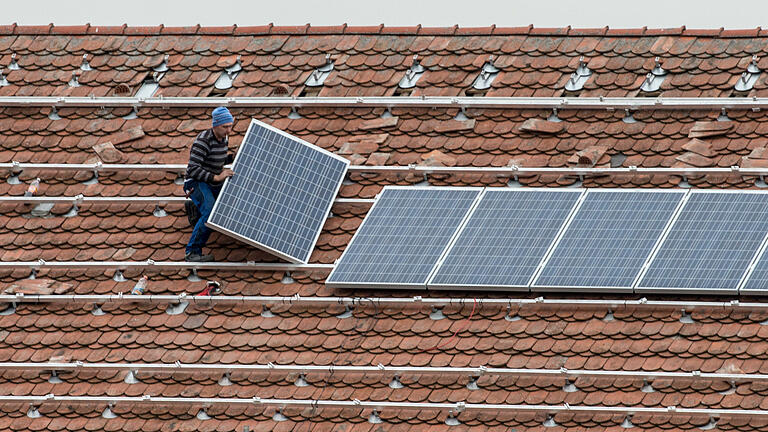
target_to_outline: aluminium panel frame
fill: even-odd
[[[738,287],[738,295],[749,295],[764,296],[768,295],[768,290],[747,289],[746,286],[750,279],[758,263],[763,257],[768,246],[768,232],[767,232],[760,247],[758,248],[758,252],[751,262],[741,280]]]

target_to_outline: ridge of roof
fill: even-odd
[[[47,25],[20,25],[15,23],[7,25],[0,25],[0,35],[190,35],[300,35],[359,34],[398,35],[483,36],[525,35],[546,36],[600,36],[623,37],[656,36],[688,36],[722,38],[743,38],[768,36],[768,29],[764,30],[760,27],[753,29],[689,29],[684,26],[673,28],[636,28],[614,29],[607,26],[600,28],[573,28],[569,26],[557,28],[539,28],[532,25],[521,27],[499,27],[492,25],[485,27],[461,27],[457,25],[449,27],[399,26],[350,26],[346,23],[335,26],[313,26],[309,24],[301,26],[276,26],[272,23],[260,26],[202,26],[198,24],[193,26],[166,26],[162,24],[155,26],[92,26],[88,24],[76,26],[68,25],[64,26],[51,23]]]

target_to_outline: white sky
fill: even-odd
[[[73,25],[89,23],[93,25],[181,25],[263,25],[271,22],[277,25],[336,25],[346,23],[350,25],[385,25],[466,26],[525,26],[532,24],[537,27],[603,27],[607,25],[613,28],[639,27],[664,28],[685,25],[689,28],[727,28],[736,29],[768,27],[768,0],[523,0],[285,0],[281,1],[245,0],[132,0],[126,1],[104,0],[4,0],[1,7],[0,24],[16,23],[30,25],[48,24]]]

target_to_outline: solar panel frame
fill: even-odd
[[[685,200],[653,254],[649,258],[642,273],[636,280],[634,291],[637,293],[667,293],[690,294],[738,294],[746,278],[757,259],[761,251],[765,246],[766,238],[768,238],[768,229],[763,236],[760,243],[753,254],[749,262],[742,272],[741,276],[733,288],[711,287],[706,288],[696,287],[675,287],[653,286],[641,286],[641,285],[651,268],[659,253],[662,249],[670,234],[680,220],[680,216],[684,213],[686,205],[690,202],[691,197],[697,194],[729,194],[736,195],[757,194],[768,195],[767,192],[751,190],[690,190],[685,198]]]
[[[478,187],[454,187],[448,188],[436,186],[399,186],[391,185],[384,187],[382,191],[377,195],[376,200],[369,210],[366,216],[347,245],[345,249],[331,272],[326,279],[325,284],[328,288],[348,289],[352,288],[375,289],[413,289],[426,290],[428,282],[434,272],[437,265],[445,254],[447,249],[455,239],[460,227],[465,223],[469,215],[477,204],[484,188]],[[363,231],[369,221],[368,215],[372,214],[380,203],[385,192],[389,190],[407,190],[411,191],[420,190],[446,190],[448,189],[458,191],[476,191],[477,193],[471,205],[466,211],[461,221],[457,226],[450,239],[443,248],[436,261],[422,283],[398,283],[333,281],[332,280],[344,259],[348,254],[358,237]]]
[[[752,281],[752,277],[758,265],[762,260],[768,247],[768,233],[767,233],[760,248],[756,256],[751,263],[746,273],[739,284],[738,293],[741,294],[763,296],[768,295],[768,287],[765,289],[760,289],[752,287],[748,287],[748,284]]]
[[[768,295],[768,287],[765,289],[760,289],[752,287],[748,287],[748,285],[752,280],[754,273],[757,269],[758,264],[762,262],[764,255],[768,260],[768,255],[766,255],[766,250],[768,250],[768,232],[766,234],[756,256],[750,264],[746,273],[742,279],[739,285],[738,293],[741,294],[763,296]]]
[[[611,292],[632,293],[639,277],[643,272],[650,256],[654,253],[670,228],[672,222],[682,207],[687,195],[687,191],[668,189],[633,189],[602,188],[598,189],[588,189],[572,213],[566,225],[561,231],[558,238],[541,264],[530,285],[532,292]],[[624,286],[615,286],[591,284],[575,285],[563,285],[541,284],[541,278],[547,266],[555,256],[561,243],[569,235],[569,230],[578,219],[581,212],[591,195],[604,194],[602,193],[617,194],[650,193],[675,194],[680,196],[673,210],[642,263],[638,268],[637,272],[630,283]]]
[[[211,218],[205,223],[208,227],[290,262],[298,264],[306,264],[309,260],[324,226],[327,216],[330,212],[335,198],[337,196],[346,174],[350,161],[342,157],[265,123],[252,118],[244,138],[232,164],[233,170],[244,153],[242,147],[247,144],[247,139],[255,127],[260,127],[282,136],[340,162],[344,164],[344,169],[333,189],[334,193],[324,209],[325,218],[317,224],[312,245],[304,256],[294,256],[278,250],[266,244],[255,241],[228,228],[219,224],[211,222]],[[216,213],[220,204],[223,200],[217,199],[211,212],[211,217]],[[227,191],[227,185],[231,179],[226,179],[222,187],[219,197]]]
[[[495,188],[486,188],[478,198],[476,204],[468,215],[441,258],[432,273],[427,284],[427,289],[454,290],[461,290],[466,289],[483,290],[529,291],[530,284],[537,273],[542,261],[548,254],[570,218],[584,195],[585,189],[553,188],[521,188],[517,189]],[[476,284],[435,282],[446,261],[469,226],[477,211],[482,207],[485,197],[494,193],[535,193],[537,192],[572,194],[578,195],[571,206],[552,240],[551,240],[533,272],[525,284]]]

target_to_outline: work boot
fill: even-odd
[[[214,261],[214,259],[213,255],[209,254],[205,255],[202,255],[198,253],[187,253],[185,256],[185,261],[190,262],[209,262]]]

